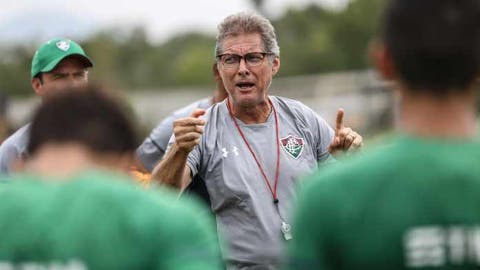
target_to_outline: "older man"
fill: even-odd
[[[42,45],[36,52],[33,58],[31,68],[31,85],[36,94],[43,99],[47,98],[51,95],[68,88],[85,85],[88,80],[88,68],[93,66],[91,61],[82,48],[76,43],[68,39],[61,38],[57,38],[49,41]],[[26,147],[29,136],[30,125],[28,124],[18,130],[4,141],[0,147],[0,174],[9,174],[14,166],[15,161],[23,159],[29,155]]]
[[[279,263],[285,240],[291,240],[289,211],[293,203],[297,178],[317,168],[317,163],[328,161],[332,151],[360,147],[362,140],[361,136],[342,125],[343,110],[338,115],[337,131],[330,128],[327,123],[309,108],[297,101],[268,95],[270,83],[280,67],[279,49],[273,27],[267,19],[253,14],[241,13],[227,17],[220,25],[216,43],[216,57],[219,72],[228,94],[227,99],[211,107],[203,118],[204,110],[196,110],[189,117],[174,121],[174,140],[163,161],[155,168],[154,177],[161,182],[183,190],[190,182],[193,175],[199,174],[205,181],[211,200],[212,208],[216,215],[218,230],[226,239],[228,246],[225,255],[229,269],[275,269]]]

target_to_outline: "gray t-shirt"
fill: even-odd
[[[312,110],[300,102],[282,97],[270,96],[278,113],[280,145],[280,173],[277,191],[279,202],[277,212],[272,196],[256,163],[230,117],[225,101],[212,106],[204,117],[207,122],[200,144],[189,154],[187,163],[194,175],[199,174],[205,181],[211,200],[212,209],[216,215],[218,229],[228,246],[224,253],[230,269],[277,269],[285,243],[280,230],[282,219],[291,224],[291,220],[288,215],[294,202],[297,180],[302,176],[311,172],[317,167],[317,163],[331,158],[327,148],[333,139],[334,132],[328,124]],[[260,162],[273,188],[276,164],[276,140],[274,115],[272,112],[266,122],[261,124],[245,124],[237,118],[239,125]]]
[[[28,157],[27,146],[29,138],[30,130],[30,124],[27,124],[18,130],[4,141],[0,146],[0,175],[7,175],[10,173],[12,164],[15,160],[22,159]]]
[[[150,134],[137,149],[136,153],[139,159],[147,170],[151,172],[157,164],[164,156],[169,140],[173,133],[173,122],[179,118],[188,117],[192,111],[198,108],[205,109],[209,108],[212,104],[212,98],[204,98],[188,105],[174,112],[162,121],[152,130]]]

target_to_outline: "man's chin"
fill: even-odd
[[[249,108],[254,107],[261,103],[262,102],[255,98],[250,98],[245,97],[237,99],[237,105],[244,108]]]

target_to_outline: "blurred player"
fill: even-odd
[[[480,73],[480,2],[476,0],[391,0],[386,11],[382,44],[378,46],[375,55],[379,71],[385,78],[397,81],[396,90],[401,97],[400,112],[401,134],[390,148],[373,153],[344,166],[315,174],[306,185],[300,199],[293,228],[295,237],[289,251],[289,269],[478,269],[480,265],[480,145],[476,136],[476,103],[477,92],[475,81]]]
[[[31,136],[28,145],[29,157],[25,162],[25,173],[12,176],[9,182],[0,187],[0,227],[2,234],[0,245],[0,269],[186,269],[220,269],[221,260],[213,227],[210,220],[202,215],[202,210],[190,201],[178,200],[175,195],[163,190],[144,191],[135,186],[125,173],[129,170],[137,143],[135,132],[129,118],[115,99],[93,87],[80,90],[66,88],[66,92],[47,99],[37,111],[31,125]]]

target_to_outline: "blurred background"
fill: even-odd
[[[275,26],[281,50],[281,68],[271,87],[271,94],[284,96],[301,100],[315,110],[330,123],[334,123],[337,110],[340,106],[346,109],[345,122],[369,138],[373,138],[392,129],[394,121],[395,99],[387,84],[379,80],[371,66],[368,55],[369,44],[378,32],[379,21],[384,0],[189,0],[164,1],[144,0],[129,1],[117,0],[85,0],[81,1],[59,0],[2,0],[0,15],[0,140],[4,135],[28,121],[33,106],[38,102],[30,85],[29,74],[31,59],[36,48],[42,43],[53,37],[66,37],[79,42],[93,60],[95,65],[90,74],[90,79],[102,81],[122,90],[127,96],[145,134],[167,114],[196,100],[211,95],[214,87],[211,65],[214,60],[214,50],[216,26],[227,15],[241,11],[256,11],[269,18]]]

